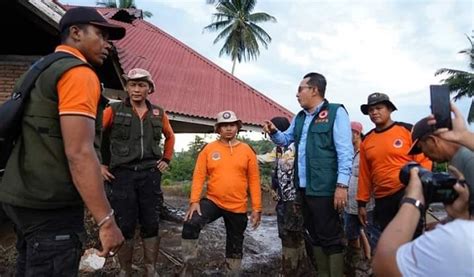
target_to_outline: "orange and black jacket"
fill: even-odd
[[[417,162],[430,171],[432,167],[432,162],[422,154],[414,155],[409,155],[408,153],[412,145],[411,134],[412,125],[401,122],[394,122],[391,126],[383,130],[378,130],[372,129],[364,138],[360,147],[360,161],[357,199],[359,206],[364,206],[369,200],[372,193],[376,199],[385,197],[394,194],[405,186],[399,181],[399,173],[401,168],[408,162],[413,161]]]

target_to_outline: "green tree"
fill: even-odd
[[[451,93],[455,93],[454,100],[456,101],[464,97],[473,97],[474,93],[474,73],[466,71],[446,68],[442,68],[435,72],[435,76],[442,74],[446,74],[449,76],[441,81],[448,86],[451,92]],[[469,67],[472,72],[474,69],[474,45],[473,41],[470,37],[466,35],[466,36],[470,43],[470,48],[459,51],[460,54],[466,55],[469,59]],[[472,102],[468,116],[468,122],[474,122],[474,108]]]
[[[114,8],[129,9],[127,8],[137,9],[137,7],[134,0],[118,0],[118,6],[117,4],[117,0],[100,0],[95,3],[99,6],[101,6],[110,8]],[[143,15],[145,18],[149,18],[153,16],[152,12],[147,11],[143,11]]]
[[[238,136],[238,139],[246,143],[252,147],[256,153],[258,155],[265,154],[271,151],[275,146],[271,141],[267,140],[257,140],[259,141],[251,140],[249,139],[244,137]],[[259,163],[260,173],[262,184],[265,183],[270,183],[271,181],[271,177],[272,171],[275,166],[274,164],[269,163],[265,163],[263,164]]]
[[[170,165],[170,169],[163,174],[163,181],[166,183],[170,183],[188,181],[192,180],[192,176],[198,154],[206,144],[205,137],[195,136],[194,140],[188,144],[188,150],[175,153]],[[257,154],[263,154],[271,151],[274,147],[273,143],[267,140],[263,140],[255,141],[239,136],[238,139],[250,145],[254,149]],[[273,165],[269,164],[264,165],[260,165],[260,170],[262,179],[269,180]]]
[[[234,74],[236,62],[246,61],[257,58],[260,53],[259,48],[259,43],[266,48],[271,41],[271,36],[257,24],[264,22],[276,22],[275,17],[263,12],[252,13],[257,1],[255,0],[222,0],[217,2],[216,7],[217,12],[213,14],[213,23],[205,27],[204,30],[209,31],[220,31],[213,43],[215,44],[224,38],[224,44],[219,53],[219,57],[225,54],[231,57],[233,64],[231,73]],[[210,2],[216,2],[211,0]]]
[[[170,164],[170,169],[163,174],[163,180],[169,180],[173,182],[190,181],[192,177],[196,160],[199,153],[205,144],[204,138],[199,136],[195,136],[194,141],[188,144],[189,149],[185,151],[175,153],[173,158]]]
[[[205,140],[204,142],[204,137],[196,136],[195,135],[194,141],[189,143],[188,145],[189,149],[188,151],[191,156],[194,160],[196,160],[199,153],[206,144]]]
[[[188,151],[183,151],[185,152],[180,152],[176,153],[170,164],[170,169],[164,174],[163,179],[168,179],[174,182],[179,181],[187,181],[192,179],[193,170],[194,170],[195,161],[189,153]]]

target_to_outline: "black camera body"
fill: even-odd
[[[405,164],[400,171],[399,176],[400,181],[406,186],[408,185],[410,177],[410,170],[414,167],[418,167],[418,174],[420,178],[422,184],[425,203],[428,206],[430,203],[441,202],[445,204],[449,204],[453,202],[458,197],[458,193],[454,190],[453,186],[457,183],[457,178],[447,173],[435,173],[425,169],[419,164],[415,162],[410,162]]]

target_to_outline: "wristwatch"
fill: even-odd
[[[347,185],[339,184],[340,183],[336,184],[336,187],[346,189],[348,189],[348,186]]]
[[[424,213],[425,208],[421,201],[419,200],[414,199],[414,198],[405,197],[401,200],[400,205],[400,206],[405,203],[408,203],[413,205],[419,209],[421,215],[425,214]]]

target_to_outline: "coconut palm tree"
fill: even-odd
[[[451,93],[455,93],[454,100],[456,101],[464,97],[472,97],[474,94],[474,73],[455,69],[442,68],[435,72],[435,76],[442,74],[447,74],[449,77],[441,81],[448,86],[451,92]],[[474,45],[473,41],[470,37],[466,35],[466,36],[470,43],[470,48],[459,51],[460,54],[464,54],[468,56],[470,61],[469,68],[474,71]],[[474,122],[474,107],[471,103],[470,111],[468,117],[468,122]]]
[[[256,23],[267,22],[276,22],[275,17],[263,12],[252,13],[257,0],[221,0],[216,5],[216,13],[213,14],[214,22],[204,28],[204,30],[211,31],[221,31],[217,36],[213,43],[215,44],[219,41],[223,39],[225,40],[224,44],[220,51],[219,56],[225,54],[230,56],[233,63],[231,74],[234,73],[236,62],[246,61],[252,59],[256,59],[260,53],[259,48],[259,43],[266,48],[271,41],[271,37]]]
[[[134,0],[118,0],[118,6],[116,0],[100,0],[95,3],[99,6],[101,6],[111,8],[119,8],[126,9],[130,8],[137,9],[137,7]],[[149,18],[153,16],[152,12],[147,11],[143,11],[143,15],[145,18]]]

